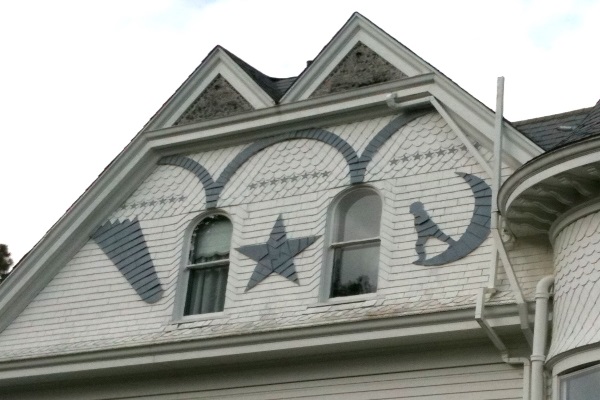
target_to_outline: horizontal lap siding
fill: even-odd
[[[155,400],[173,400],[210,399],[228,400],[233,399],[256,400],[303,399],[340,399],[351,400],[402,399],[487,400],[518,399],[522,398],[522,378],[521,369],[502,364],[490,364],[474,366],[438,369],[419,371],[357,376],[351,377],[244,387],[144,397]]]

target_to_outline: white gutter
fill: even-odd
[[[531,400],[543,400],[544,392],[544,369],[546,344],[548,327],[548,303],[550,296],[550,288],[554,283],[554,278],[551,274],[540,280],[537,285],[535,294],[536,302],[535,319],[533,345],[533,349],[531,357]]]

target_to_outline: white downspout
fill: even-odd
[[[505,363],[513,365],[518,365],[523,364],[523,400],[530,400],[531,371],[531,364],[529,359],[525,357],[507,357],[503,356],[502,359]]]
[[[501,169],[502,141],[503,137],[502,132],[503,113],[504,91],[504,77],[497,77],[497,94],[495,120],[495,130],[493,154],[493,165],[491,211],[491,217],[490,226],[492,233],[498,229],[499,217],[499,213],[497,199],[501,183]],[[488,289],[495,291],[496,286],[498,259],[498,243],[494,237],[492,244],[492,261],[490,267]]]
[[[543,400],[544,390],[544,368],[546,344],[548,327],[548,303],[550,296],[550,288],[554,282],[554,277],[550,275],[541,279],[537,284],[535,296],[536,302],[533,347],[531,358],[531,400]]]

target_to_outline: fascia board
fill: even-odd
[[[432,94],[453,112],[477,129],[470,131],[476,135],[480,131],[484,136],[474,138],[492,143],[493,143],[495,124],[495,113],[462,89],[457,85],[441,75],[436,74]],[[506,122],[503,122],[503,155],[505,159],[512,167],[517,168],[533,158],[543,153],[543,150]]]
[[[113,371],[130,371],[182,367],[188,365],[207,365],[237,363],[243,359],[257,361],[294,355],[320,354],[387,346],[404,346],[415,344],[448,342],[463,339],[484,338],[485,334],[474,319],[474,308],[460,310],[322,326],[199,340],[191,340],[111,350],[12,361],[0,363],[0,387],[16,384],[33,383],[71,377],[75,374],[83,375],[88,378],[98,374],[106,375]],[[520,323],[515,305],[487,306],[488,320],[491,326],[519,331]]]
[[[432,72],[430,67],[402,45],[359,14],[354,14],[348,22],[336,35],[313,62],[310,66],[296,81],[279,102],[285,104],[307,99],[338,64],[358,41],[362,42],[382,57],[408,75],[413,76]]]
[[[244,71],[223,49],[217,48],[184,83],[153,120],[144,130],[152,130],[172,126],[178,118],[212,81],[219,73],[250,103],[255,110],[275,106],[274,100],[251,78]]]

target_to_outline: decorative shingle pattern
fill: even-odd
[[[151,304],[156,302],[162,297],[163,291],[152,261],[139,221],[134,219],[115,222],[116,223],[107,222],[95,231],[92,237],[104,252],[111,260],[139,295],[141,299]]]
[[[109,218],[112,222],[126,219],[151,220],[180,214],[203,208],[205,195],[202,185],[190,172],[174,166],[158,166],[152,174],[147,178],[121,207],[115,210]]]
[[[150,221],[139,221],[158,278],[164,291],[162,298],[153,304],[141,301],[139,296],[112,261],[93,240],[88,241],[77,254],[36,297],[11,325],[1,333],[2,337],[0,352],[12,348],[15,353],[34,354],[34,347],[53,347],[55,352],[80,351],[87,348],[82,342],[87,342],[89,351],[103,343],[112,342],[115,347],[124,341],[135,341],[136,336],[152,335],[163,330],[172,313],[174,289],[177,280],[183,240],[182,233],[189,224],[194,215],[154,219]]]
[[[338,150],[320,141],[305,139],[284,141],[270,146],[252,156],[241,169],[232,176],[229,182],[224,188],[219,201],[219,207],[227,207],[235,205],[261,202],[292,197],[303,199],[308,194],[334,187],[342,187],[349,184],[347,163]]]
[[[206,193],[206,208],[216,208],[222,192],[233,176],[254,156],[260,152],[274,145],[285,141],[303,139],[308,139],[322,142],[335,148],[344,158],[349,169],[350,183],[360,183],[364,181],[365,172],[372,158],[391,136],[403,126],[425,114],[425,110],[411,113],[402,113],[380,129],[370,141],[360,157],[351,145],[342,138],[332,132],[318,128],[287,132],[279,135],[261,140],[252,144],[237,154],[235,158],[229,162],[216,181],[207,170],[200,164],[188,157],[179,155],[164,157],[159,161],[159,165],[174,165],[192,172],[204,186]],[[276,183],[278,179],[267,177],[263,182]],[[291,175],[289,179],[296,180],[297,176]],[[286,178],[281,178],[284,183]]]
[[[556,267],[554,304],[553,337],[549,353],[550,357],[578,347],[600,342],[600,211],[586,216],[566,227],[559,235],[555,244],[555,263]]]
[[[587,108],[569,112],[532,119],[515,122],[512,124],[526,136],[544,150],[548,151],[554,148],[560,143],[571,135],[573,131],[585,118],[591,110],[591,108]]]
[[[393,140],[388,142],[380,151],[374,154],[372,164],[367,170],[365,176],[366,181],[384,179],[399,178],[405,176],[416,176],[423,173],[445,170],[458,170],[463,167],[477,167],[474,159],[468,155],[467,149],[447,125],[441,116],[434,112],[430,112],[425,115],[411,121],[399,130]],[[491,153],[477,144],[478,149],[486,159],[491,157]]]
[[[181,125],[216,118],[223,117],[253,110],[251,104],[228,82],[219,74],[213,80],[181,115],[175,122],[174,125]]]
[[[340,92],[408,77],[403,72],[396,68],[383,58],[361,42],[357,42],[354,46],[310,96],[315,97]]]
[[[232,248],[261,243],[268,237],[279,214],[284,215],[286,232],[289,238],[321,236],[293,259],[300,286],[277,274],[271,274],[251,290],[245,290],[257,263],[236,251],[231,252],[223,317],[179,324],[172,321],[177,284],[181,268],[186,233],[205,209],[205,189],[195,174],[178,166],[159,165],[124,204],[112,214],[110,221],[138,218],[164,294],[160,300],[150,305],[142,301],[113,263],[93,241],[88,242],[9,327],[0,333],[0,360],[15,359],[210,338],[437,312],[473,308],[477,292],[487,284],[491,248],[489,239],[462,261],[435,268],[414,265],[416,232],[408,206],[416,200],[422,201],[441,228],[452,236],[460,237],[469,225],[474,209],[472,190],[456,172],[473,174],[488,179],[474,158],[459,147],[463,145],[434,111],[412,121],[398,130],[374,153],[365,174],[365,182],[379,191],[383,199],[379,280],[376,298],[367,301],[347,304],[323,304],[323,278],[329,273],[328,250],[324,240],[330,206],[336,197],[350,186],[346,159],[337,149],[321,141],[303,138],[276,143],[251,156],[231,178],[222,193],[219,206],[233,221]],[[552,271],[552,252],[546,247],[528,244],[510,250],[511,261],[528,299],[540,277]],[[341,138],[359,154],[364,153],[371,142],[396,116],[378,118],[322,128]],[[219,177],[235,157],[249,146],[237,146],[185,155],[206,169],[214,177]],[[498,292],[487,304],[515,303],[505,275],[500,267]],[[429,255],[442,253],[448,245],[431,241],[426,247]],[[417,158],[413,156],[441,150],[442,154]],[[409,160],[391,164],[392,159],[399,159],[408,154]],[[489,151],[483,147],[478,150],[488,159]],[[504,176],[512,172],[507,166],[503,171]]]
[[[589,137],[600,135],[600,99],[597,103],[590,111],[575,130],[567,137],[558,144],[560,145],[564,145]]]

